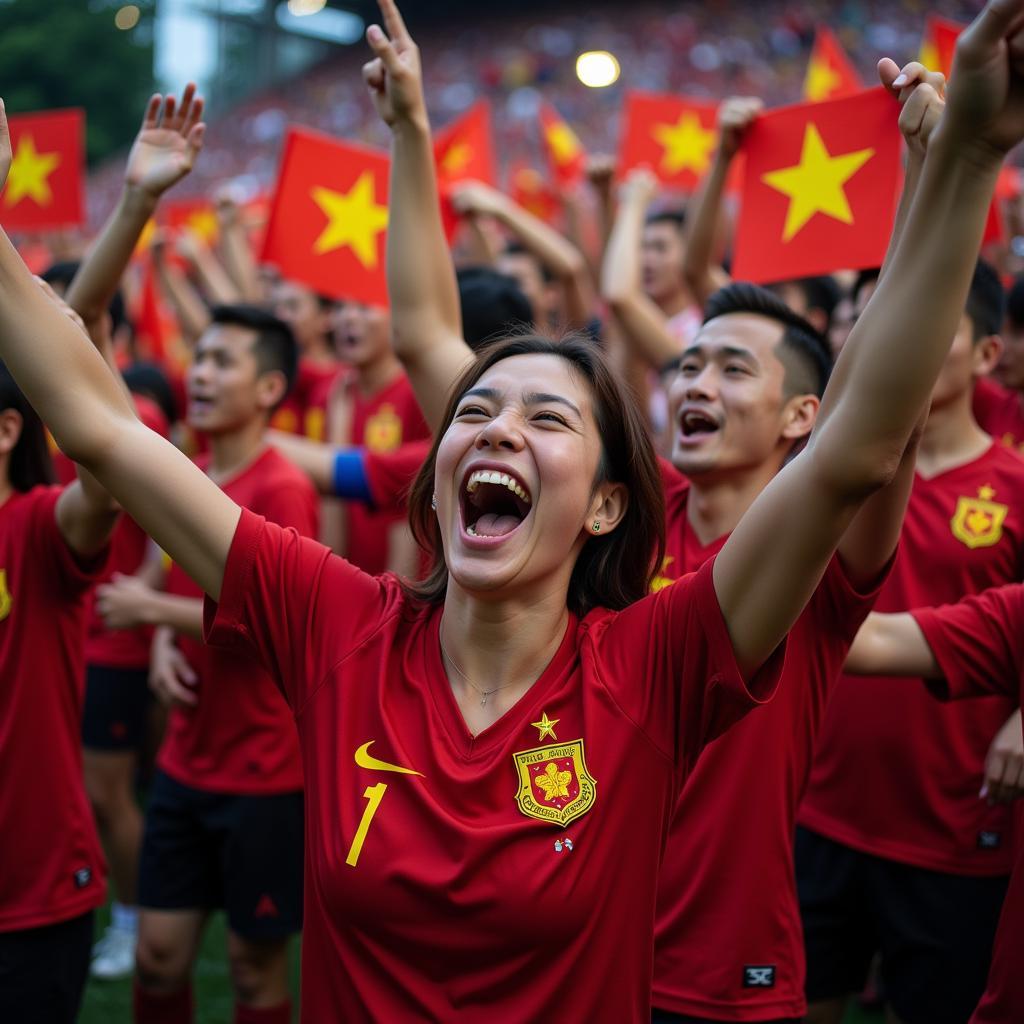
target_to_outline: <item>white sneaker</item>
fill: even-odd
[[[90,972],[93,977],[102,980],[115,980],[129,977],[134,970],[135,952],[137,937],[136,932],[109,927],[94,948]]]

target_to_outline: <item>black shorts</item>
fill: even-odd
[[[0,1021],[22,1024],[75,1024],[90,964],[93,938],[93,910],[67,921],[37,928],[0,933]]]
[[[224,909],[232,931],[253,941],[275,941],[302,930],[303,851],[303,792],[268,795],[240,795],[203,791],[181,784],[160,771],[156,772],[145,815],[145,828],[141,855],[138,900],[141,908],[163,910]]]
[[[881,985],[886,999],[904,1024],[965,1024],[985,989],[993,941],[1007,885],[1008,877],[974,877],[937,872],[866,854],[799,827],[796,838],[796,870],[807,957],[807,998],[810,1003],[837,998],[863,990],[874,953],[880,953]]]
[[[153,699],[148,683],[148,671],[144,669],[127,669],[90,665],[86,668],[86,683],[82,722],[82,739],[84,748],[99,751],[134,751],[142,748],[146,738],[147,714]]]

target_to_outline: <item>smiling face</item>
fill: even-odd
[[[783,331],[782,325],[768,317],[747,313],[734,313],[715,318],[703,327],[694,344],[686,350],[669,392],[670,412],[674,428],[672,462],[682,473],[691,476],[755,468],[770,460],[780,461],[796,439],[809,431],[810,425],[794,415],[801,398],[786,399],[786,367],[778,353]]]
[[[492,365],[461,398],[437,451],[435,479],[438,518],[450,580],[467,593],[507,597],[557,588],[567,592],[572,569],[596,518],[605,533],[615,527],[625,508],[624,488],[610,483],[596,483],[602,450],[589,386],[565,359],[548,353],[511,356]]]

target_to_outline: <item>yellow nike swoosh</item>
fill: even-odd
[[[396,765],[376,759],[369,754],[369,748],[376,741],[372,740],[364,744],[355,751],[354,759],[357,766],[370,770],[392,772],[423,777],[421,773],[409,768]]]

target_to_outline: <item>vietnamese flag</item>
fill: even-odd
[[[203,198],[166,201],[160,205],[159,214],[161,223],[177,231],[184,229],[191,232],[209,246],[215,245],[219,237],[219,226],[214,205],[210,200]]]
[[[743,145],[746,167],[734,255],[733,277],[763,283],[827,273],[840,269],[857,269],[881,266],[891,235],[901,171],[901,137],[898,127],[899,103],[879,87],[854,96],[815,104],[800,104],[765,113],[752,124]]]
[[[938,16],[929,14],[926,19],[918,60],[931,71],[941,71],[948,79],[951,74],[956,40],[966,25]]]
[[[632,168],[647,166],[664,185],[687,191],[693,191],[709,169],[717,142],[717,103],[674,96],[632,92],[627,94],[624,118],[624,129],[620,145],[618,175],[621,179]]]
[[[84,110],[67,109],[12,116],[8,117],[13,157],[5,188],[0,199],[0,222],[8,231],[60,228],[84,223],[83,169],[84,165]]]
[[[320,294],[380,306],[387,306],[385,262],[389,160],[386,155],[364,147],[338,141],[308,130],[291,128],[286,137],[279,174],[264,241],[262,260],[276,265],[284,276],[303,282]]]
[[[586,162],[586,152],[576,134],[554,107],[547,103],[541,103],[539,110],[539,117],[549,163],[554,179],[563,186],[571,186],[576,184],[583,178]]]
[[[451,185],[468,180],[475,180],[496,187],[497,183],[496,163],[492,141],[490,107],[486,101],[479,101],[457,120],[435,134],[434,150],[439,186],[443,193]]]
[[[857,73],[833,32],[825,26],[818,26],[805,78],[803,96],[806,101],[816,102],[843,97],[862,91],[863,85]]]
[[[541,220],[550,224],[556,220],[560,207],[559,198],[542,174],[535,169],[520,162],[511,169],[509,176],[509,195],[516,204]]]

